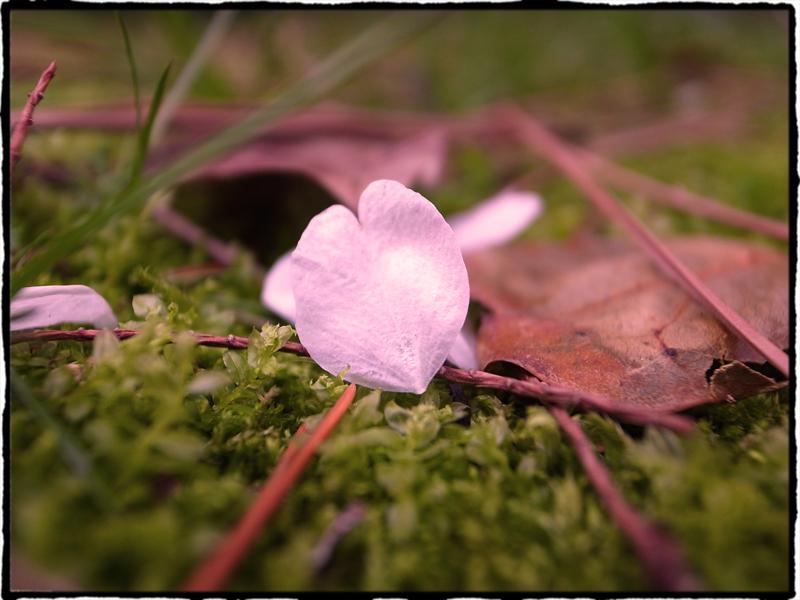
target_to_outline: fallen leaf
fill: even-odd
[[[762,358],[746,343],[730,333],[637,251],[615,242],[595,239],[562,246],[524,243],[467,256],[472,296],[492,312],[483,319],[478,341],[478,353],[481,365],[507,361],[523,368],[541,381],[605,395],[626,404],[642,405],[661,410],[678,410],[704,403],[744,397],[777,387],[768,368],[760,372]],[[774,250],[738,241],[707,237],[676,239],[668,244],[671,250],[744,318],[781,348],[788,348],[788,262],[786,256]]]
[[[394,181],[381,180],[371,183],[364,191],[358,203],[358,217],[342,205],[330,207],[312,219],[302,236],[292,256],[292,273],[298,336],[312,358],[329,373],[337,374],[347,369],[345,380],[383,390],[422,393],[447,356],[465,320],[469,299],[469,286],[462,256],[453,231],[433,205],[422,196]]]
[[[449,133],[447,119],[443,116],[369,110],[328,103],[300,111],[266,127],[257,137],[223,157],[191,173],[183,181],[222,179],[269,173],[292,173],[306,176],[317,182],[342,203],[355,208],[360,192],[371,182],[378,179],[393,179],[406,185],[417,184],[433,186],[442,178],[446,158]],[[247,116],[255,108],[246,106],[231,107],[187,106],[177,110],[172,120],[167,142],[148,154],[147,169],[157,168],[182,155],[202,141]],[[125,131],[135,128],[135,114],[130,108],[111,106],[91,109],[52,109],[37,116],[37,129],[58,127]]]
[[[443,170],[446,151],[446,139],[443,133],[437,130],[413,136],[397,138],[390,135],[327,134],[321,133],[298,136],[274,137],[267,134],[190,175],[186,180],[229,178],[269,172],[299,173],[315,180],[337,199],[351,208],[355,208],[360,193],[372,180],[390,178],[406,185],[417,184],[432,186],[438,182]]]

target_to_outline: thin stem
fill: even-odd
[[[510,392],[520,396],[534,398],[547,404],[560,406],[573,410],[596,411],[632,424],[664,427],[680,433],[689,433],[693,428],[693,421],[680,415],[624,405],[609,398],[586,392],[550,385],[533,380],[522,380],[498,375],[478,370],[466,370],[442,366],[435,376],[443,380]],[[41,330],[13,333],[11,343],[69,340],[74,341],[92,341],[99,331],[90,329],[73,330]],[[234,335],[218,336],[192,332],[199,345],[239,350],[248,348],[249,338]],[[299,343],[287,342],[278,350],[301,356],[308,356],[306,349]],[[115,329],[114,333],[121,341],[138,335],[137,330]]]
[[[615,524],[630,541],[653,583],[660,589],[667,591],[697,591],[702,589],[702,585],[686,565],[677,544],[663,531],[640,515],[625,499],[614,483],[609,472],[596,455],[588,438],[578,423],[562,408],[550,406],[549,410],[567,437],[581,463],[588,478]]]
[[[312,432],[303,446],[287,459],[283,458],[259,493],[252,505],[234,528],[212,554],[200,564],[181,587],[183,591],[216,591],[223,586],[243,559],[247,551],[298,479],[320,445],[327,438],[344,415],[355,397],[356,386],[351,383],[346,390],[327,413],[319,424]]]
[[[591,170],[611,183],[643,195],[653,200],[695,215],[707,218],[735,227],[774,237],[785,241],[789,239],[789,229],[788,224],[740,210],[721,203],[712,198],[698,194],[683,188],[670,185],[620,166],[598,155],[580,150],[581,159],[585,160]]]
[[[116,11],[117,19],[122,33],[126,56],[131,74],[131,78],[134,97],[135,121],[135,128],[138,130],[141,124],[141,105],[138,72],[130,36],[124,18],[120,12]]]
[[[550,161],[572,180],[603,213],[625,229],[637,244],[671,277],[721,321],[727,328],[753,347],[771,364],[788,377],[789,373],[789,358],[783,351],[746,321],[682,263],[669,249],[595,181],[576,154],[569,146],[547,130],[533,118],[517,109],[510,109],[509,116],[522,140]]]
[[[547,384],[533,380],[524,380],[502,376],[478,370],[466,370],[443,366],[438,371],[436,377],[448,381],[472,385],[478,387],[507,391],[520,396],[534,398],[548,405],[553,405],[575,410],[600,412],[624,422],[639,425],[648,425],[666,428],[681,433],[687,433],[693,430],[693,422],[688,418],[675,414],[630,406],[617,402],[610,398],[582,391]]]
[[[366,508],[364,504],[359,502],[354,502],[346,507],[334,520],[325,531],[311,552],[311,562],[315,572],[320,573],[329,563],[336,547],[343,537],[359,524],[366,517]]]
[[[12,369],[10,380],[12,401],[25,404],[36,417],[47,427],[53,431],[60,446],[63,459],[71,469],[78,477],[86,480],[91,491],[100,504],[106,507],[114,507],[114,495],[97,474],[90,454],[82,447],[77,437],[50,411],[45,403],[39,400],[23,378]]]
[[[237,254],[237,249],[233,246],[214,236],[166,204],[162,204],[152,210],[152,217],[161,225],[177,237],[191,244],[201,248],[220,265],[229,266],[235,261]],[[263,277],[264,273],[263,267],[255,266],[256,276]]]
[[[711,110],[685,115],[671,116],[627,129],[603,133],[589,140],[588,144],[591,149],[604,155],[641,154],[671,146],[705,142],[733,136],[740,133],[748,121],[748,115],[744,110],[733,109],[722,112]]]
[[[20,118],[17,122],[13,132],[10,144],[10,154],[11,166],[12,168],[20,161],[22,149],[29,127],[33,125],[33,116],[36,106],[40,103],[49,84],[55,75],[56,71],[56,62],[51,62],[41,75],[37,83],[32,92],[28,94],[28,97]]]
[[[175,83],[163,102],[160,112],[155,122],[151,138],[154,146],[158,144],[172,119],[177,109],[184,99],[212,52],[220,42],[232,23],[237,11],[233,10],[223,10],[215,12],[202,37],[193,51],[190,58],[184,67]]]

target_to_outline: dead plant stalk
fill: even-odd
[[[224,585],[244,557],[247,551],[298,479],[318,448],[330,434],[349,408],[355,396],[356,388],[355,384],[351,384],[326,414],[320,423],[308,436],[307,440],[297,449],[298,438],[306,433],[303,425],[296,433],[273,472],[246,513],[224,539],[212,554],[197,567],[182,587],[182,591],[217,591]]]
[[[625,499],[614,483],[610,473],[598,458],[593,449],[592,444],[578,423],[563,409],[551,406],[549,410],[568,439],[583,467],[587,477],[616,525],[630,541],[653,583],[660,589],[667,591],[696,591],[702,589],[700,582],[691,572],[686,565],[677,544],[666,534],[639,514]]]
[[[17,122],[13,132],[10,144],[10,159],[12,169],[19,161],[21,157],[22,149],[29,127],[33,125],[33,116],[36,106],[40,103],[49,84],[55,75],[56,71],[56,62],[51,62],[41,75],[33,91],[29,93],[25,106],[23,108],[20,119]]]
[[[662,427],[681,433],[689,433],[693,428],[693,421],[680,415],[637,408],[616,403],[612,399],[594,394],[547,384],[533,380],[522,380],[477,370],[467,370],[444,366],[438,370],[436,377],[448,381],[510,392],[519,396],[537,399],[545,404],[559,406],[571,410],[596,411],[625,422]],[[12,344],[23,342],[41,342],[65,340],[88,342],[94,340],[99,330],[79,329],[75,330],[39,330],[15,333],[12,337]],[[220,336],[191,332],[199,345],[239,350],[246,349],[249,344],[248,338],[234,335]],[[301,356],[309,356],[306,350],[300,343],[288,342],[278,350]],[[117,339],[124,340],[138,335],[138,330],[114,329]]]

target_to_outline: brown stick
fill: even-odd
[[[547,130],[530,116],[514,108],[509,108],[508,117],[517,125],[516,130],[523,141],[550,161],[570,178],[602,212],[625,229],[633,239],[661,268],[713,314],[730,330],[748,343],[788,378],[789,372],[789,360],[787,355],[772,342],[753,327],[735,311],[726,304],[699,278],[681,263],[675,255],[593,179],[571,148]]]
[[[33,114],[36,107],[44,97],[44,93],[56,72],[56,63],[51,61],[51,64],[44,70],[32,92],[28,94],[28,98],[13,132],[10,144],[10,159],[12,168],[17,164],[21,157],[22,148],[27,134],[28,128],[33,125]]]
[[[356,501],[347,506],[334,520],[325,531],[311,552],[311,562],[316,573],[322,571],[329,563],[336,547],[344,536],[359,524],[366,516],[366,507],[363,503]]]
[[[222,265],[228,266],[236,259],[236,249],[231,245],[209,234],[193,222],[170,207],[165,205],[154,207],[152,214],[153,218],[161,225],[178,237],[190,244],[199,246],[205,250],[209,256]]]
[[[546,404],[564,407],[575,410],[599,412],[631,424],[656,426],[670,429],[679,433],[687,433],[693,430],[693,423],[690,419],[673,413],[659,412],[627,406],[616,402],[609,398],[587,392],[547,384],[532,380],[524,380],[502,376],[478,370],[466,370],[444,366],[438,370],[436,377],[452,382],[511,392],[519,396],[535,398]]]
[[[182,591],[216,591],[222,587],[241,561],[247,551],[279,506],[281,502],[300,476],[317,449],[330,434],[346,412],[355,397],[356,386],[351,383],[346,390],[326,414],[310,435],[307,442],[292,454],[288,454],[288,449],[248,510],[235,527],[211,555],[200,564],[181,587]]]
[[[748,112],[738,107],[722,112],[709,110],[698,114],[670,116],[628,129],[603,133],[589,140],[588,145],[591,149],[604,155],[637,154],[644,153],[674,145],[696,143],[738,135],[748,121]]]
[[[466,370],[444,366],[436,374],[437,378],[453,382],[506,391],[525,397],[534,398],[548,404],[564,407],[573,410],[596,411],[629,423],[662,427],[681,433],[689,433],[693,428],[692,420],[676,414],[647,410],[623,405],[603,396],[547,384],[532,380],[522,380],[498,375],[478,370]],[[72,330],[43,330],[12,333],[11,343],[57,341],[61,340],[80,341],[93,341],[99,330],[86,329]],[[240,350],[248,348],[249,338],[234,335],[218,336],[192,332],[199,345]],[[279,350],[301,356],[309,356],[306,350],[300,343],[287,342]],[[122,341],[138,334],[137,330],[115,329],[114,334]]]
[[[739,228],[752,231],[784,240],[789,240],[789,229],[788,224],[740,210],[723,204],[713,199],[676,186],[672,186],[620,166],[600,156],[589,152],[581,151],[579,156],[587,162],[590,169],[609,182],[617,185],[688,213],[707,218]]]
[[[685,564],[678,546],[666,533],[640,515],[625,499],[615,485],[609,472],[597,457],[591,443],[578,423],[570,417],[568,413],[559,407],[549,407],[550,411],[569,440],[584,469],[588,478],[614,522],[628,539],[653,582],[660,589],[666,591],[697,591],[702,589],[702,585]]]

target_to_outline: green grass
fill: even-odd
[[[244,257],[221,274],[188,283],[174,283],[170,270],[207,261],[203,253],[165,235],[148,217],[140,207],[109,220],[31,280],[32,284],[86,283],[105,295],[123,325],[139,328],[142,335],[125,342],[18,344],[9,352],[15,380],[10,407],[11,544],[34,563],[95,590],[172,590],[241,516],[299,424],[324,412],[344,388],[309,360],[273,352],[286,330],[253,331],[247,313],[270,320]],[[464,388],[471,410],[468,427],[457,422],[461,410],[444,384],[434,383],[422,397],[360,390],[355,405],[323,447],[231,582],[235,590],[443,590],[636,591],[649,585],[631,550],[609,519],[547,411],[518,399]],[[461,113],[493,99],[539,97],[587,127],[602,120],[621,129],[632,124],[614,109],[630,101],[654,117],[671,106],[671,89],[683,76],[721,65],[764,73],[786,86],[786,25],[773,13],[614,10],[541,12],[462,11],[379,62],[333,94],[332,99],[384,107]],[[696,411],[698,431],[685,439],[653,430],[627,430],[597,415],[579,417],[626,496],[637,508],[672,532],[709,591],[786,591],[789,586],[789,398],[774,394]],[[784,106],[759,114],[758,123],[736,138],[624,156],[626,165],[773,218],[788,218],[787,110]],[[11,248],[15,253],[46,231],[64,232],[115,192],[132,156],[132,136],[33,131],[23,154],[31,160],[60,163],[77,178],[63,188],[29,177],[14,184],[11,212]],[[14,12],[10,46],[24,48],[26,36],[59,50],[59,74],[42,106],[88,106],[131,98],[124,44],[111,11]],[[302,61],[278,36],[288,21],[300,25],[310,57],[318,61],[378,17],[373,12],[273,11],[235,21],[235,35],[247,42],[256,77],[231,77],[223,49],[193,89],[195,100],[264,100],[303,75]],[[205,13],[134,11],[125,15],[143,91],[154,89],[160,68],[172,58],[179,70],[208,21]],[[446,182],[424,192],[448,215],[492,194],[509,179],[492,153],[474,143],[455,150]],[[552,177],[540,188],[547,210],[525,236],[560,241],[584,224],[587,204],[572,185]],[[367,505],[365,520],[341,540],[327,569],[314,573],[309,553],[338,513],[356,500]],[[661,235],[706,232],[747,237],[740,233],[626,197],[626,202]],[[187,337],[171,344],[169,332],[190,330],[251,336],[254,348],[244,353],[197,346]],[[286,241],[268,210],[254,203],[246,221],[263,222],[262,256],[274,256]],[[38,73],[17,77],[37,56],[12,51],[12,110],[17,110]],[[132,300],[144,294],[158,297],[163,309],[136,316]],[[303,228],[292,221],[280,229]]]

